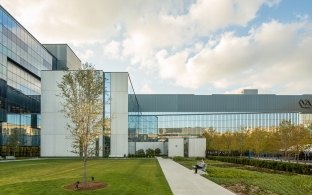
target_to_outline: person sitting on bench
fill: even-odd
[[[203,169],[204,168],[206,164],[203,159],[201,161],[197,163],[194,167],[195,171],[196,174],[198,169]]]

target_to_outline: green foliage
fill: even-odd
[[[81,181],[81,161],[77,159],[53,159],[45,160],[36,160],[5,163],[0,163],[0,171],[1,175],[0,180],[1,191],[0,194],[44,194],[48,195],[63,194],[145,194],[162,194],[166,195],[172,194],[169,186],[156,159],[104,159],[96,160],[90,159],[88,164],[89,180],[94,176],[95,180],[109,184],[106,188],[100,190],[85,192],[63,190],[63,186],[77,181]]]
[[[230,163],[210,160],[208,162],[207,175],[203,175],[210,180],[229,189],[238,194],[248,194],[252,195],[275,194],[287,195],[292,194],[301,195],[312,194],[312,177],[308,175],[292,174],[274,171],[237,164]],[[196,160],[187,159],[183,161],[177,161],[181,164],[191,169],[196,164]]]
[[[67,128],[71,135],[73,141],[72,143],[73,153],[78,154],[83,158],[84,170],[83,182],[86,183],[87,173],[86,166],[88,157],[99,154],[99,148],[97,148],[97,144],[98,139],[102,133],[104,123],[102,115],[103,113],[103,102],[102,98],[103,92],[103,73],[95,71],[91,64],[84,64],[85,70],[69,71],[63,75],[62,80],[58,85],[60,92],[59,96],[63,98],[62,107],[62,111],[66,117],[71,121],[67,123]]]
[[[149,157],[154,157],[155,153],[156,152],[152,149],[148,148],[146,151],[146,156]]]
[[[257,167],[270,169],[275,170],[284,171],[302,174],[311,175],[312,173],[312,165],[299,164],[293,163],[289,163],[277,161],[263,160],[244,158],[243,158],[223,157],[219,156],[210,156],[209,159],[214,160],[231,163],[246,165]]]
[[[145,151],[142,149],[140,149],[137,151],[136,152],[137,157],[145,157]]]
[[[243,129],[234,132],[228,131],[221,133],[217,132],[211,128],[205,130],[204,134],[203,134],[206,138],[206,149],[208,154],[216,155],[239,156],[237,155],[243,156],[248,150],[260,157],[263,154],[268,154],[272,156],[279,155],[283,154],[285,158],[294,157],[298,158],[300,152],[304,150],[307,145],[312,143],[312,137],[310,133],[309,127],[307,128],[301,125],[295,125],[288,121],[282,121],[279,127],[272,127],[269,129],[265,128]]]
[[[173,160],[178,162],[181,161],[193,161],[197,159],[195,158],[188,158],[186,157],[176,156],[172,158]]]
[[[161,154],[161,150],[158,148],[156,148],[155,151],[155,155],[157,156]]]
[[[159,148],[157,148],[154,150],[150,148],[148,148],[148,150],[147,148],[145,152],[144,149],[141,149],[137,150],[135,154],[129,154],[128,157],[133,158],[138,157],[140,158],[145,157],[150,158],[156,156],[154,155],[159,155],[161,152]]]

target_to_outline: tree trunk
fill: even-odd
[[[84,169],[83,174],[83,183],[86,184],[87,180],[87,166],[86,168],[87,164],[87,157],[88,156],[84,155],[83,160]]]

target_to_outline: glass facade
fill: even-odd
[[[158,137],[158,117],[156,116],[133,115],[132,115],[129,115],[128,117],[129,141],[130,142],[134,142],[134,141],[138,142],[142,142],[157,141]]]
[[[7,118],[7,122],[2,123],[2,133],[1,140],[2,150],[1,152],[3,156],[15,154],[15,156],[39,156],[40,138],[40,116],[33,114],[8,114]]]
[[[0,156],[13,155],[12,150],[18,156],[32,156],[39,155],[40,137],[40,103],[41,83],[40,85],[41,70],[52,70],[53,62],[55,63],[55,58],[24,28],[5,10],[0,5],[0,123],[1,127],[0,136]],[[13,143],[18,143],[16,149],[12,148]]]
[[[7,64],[7,84],[23,93],[23,94],[31,96],[39,96],[41,92],[40,89],[41,86],[40,79],[34,76],[13,63],[9,61]]]
[[[137,112],[129,112],[128,117],[128,141],[131,142],[140,142],[157,141],[157,129],[157,117],[155,116],[143,116],[140,110],[139,102],[138,102],[130,77],[128,77],[128,94],[130,94],[128,97],[129,104],[130,104],[134,107]]]
[[[140,115],[136,115],[136,113],[129,113],[129,118],[139,118],[135,120],[139,122],[137,132],[138,141],[142,141],[141,137],[144,137],[143,141],[153,141],[159,139],[164,139],[170,136],[201,136],[206,129],[212,128],[218,132],[235,131],[242,129],[253,129],[258,127],[270,129],[278,126],[284,120],[289,120],[294,124],[299,124],[299,113],[207,113],[185,112],[144,112]],[[129,128],[133,126],[132,122],[129,122]]]

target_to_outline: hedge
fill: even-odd
[[[284,171],[302,174],[311,175],[312,173],[312,165],[301,164],[293,163],[282,162],[278,161],[262,160],[246,158],[225,157],[220,156],[208,156],[208,159],[214,160],[231,163],[247,165],[257,167],[271,169],[275,170]]]

